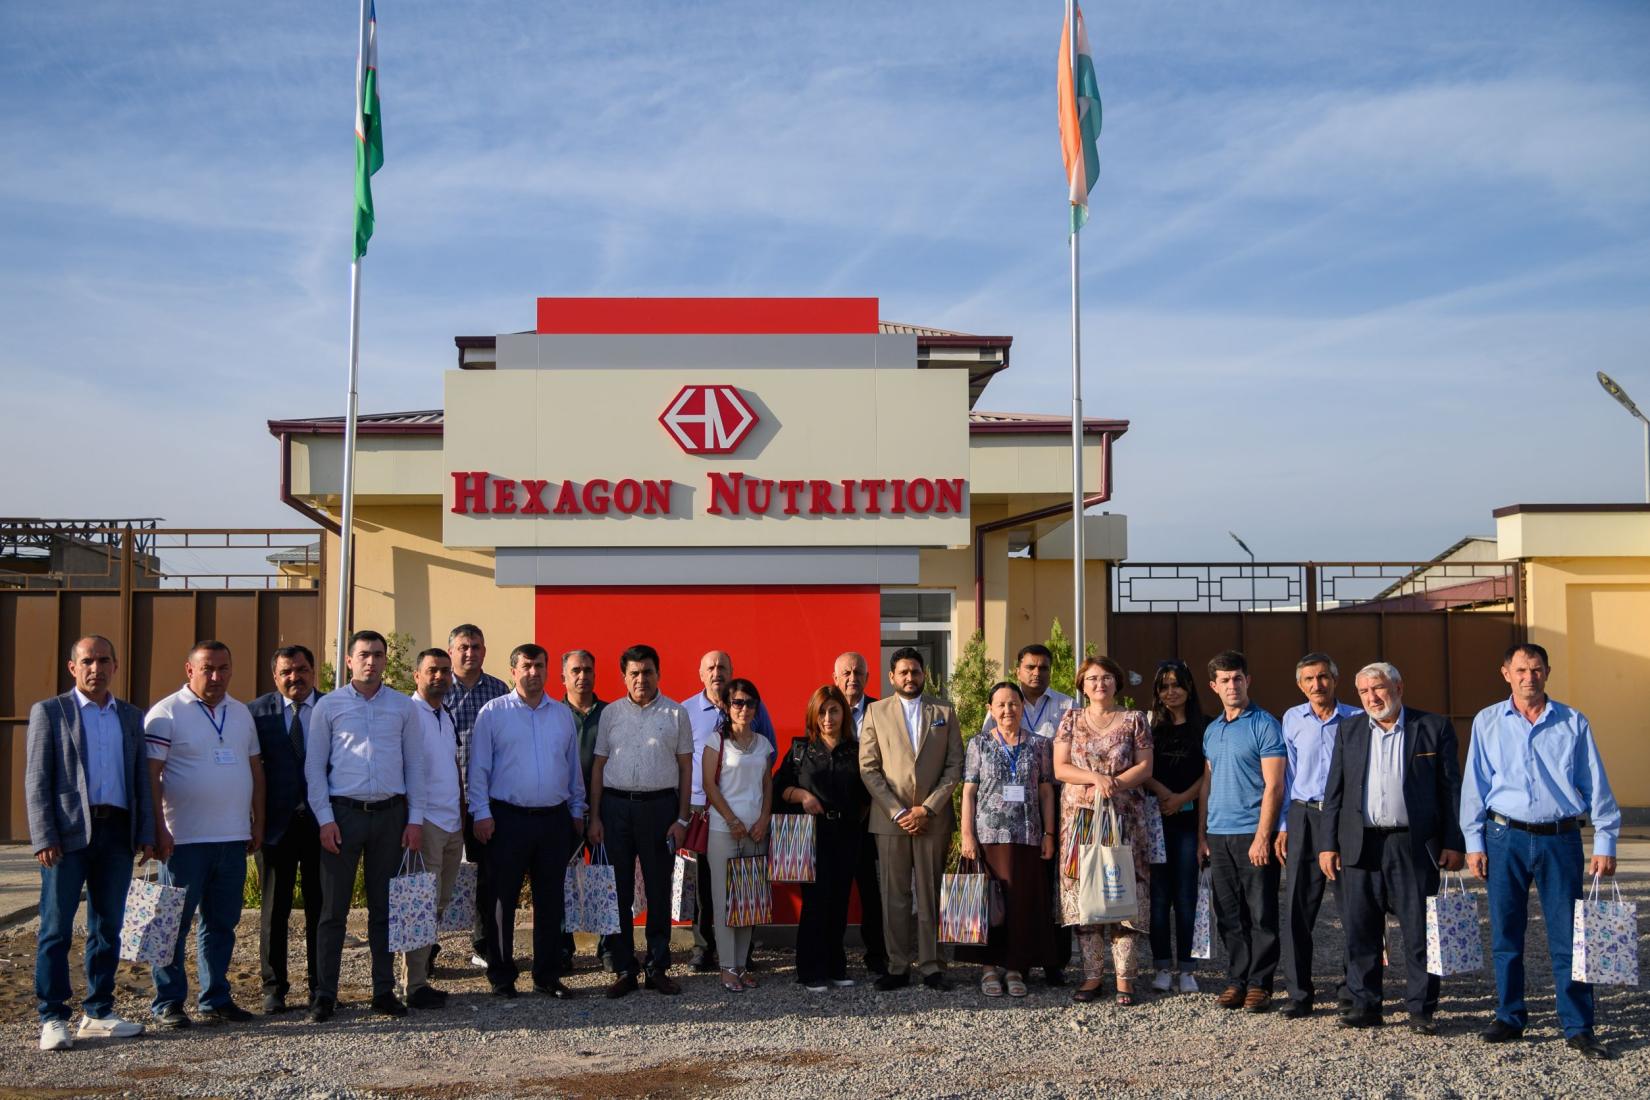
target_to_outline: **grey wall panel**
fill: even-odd
[[[497,336],[497,369],[716,369],[739,368],[810,369],[854,368],[917,369],[916,336],[912,335],[852,334],[810,335],[565,335],[501,334]]]

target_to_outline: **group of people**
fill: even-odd
[[[1267,1011],[1281,954],[1291,1019],[1314,1011],[1313,931],[1326,886],[1336,891],[1347,939],[1335,984],[1345,1027],[1381,1024],[1385,914],[1395,914],[1403,935],[1410,1027],[1434,1035],[1440,981],[1426,972],[1425,902],[1444,872],[1466,867],[1488,882],[1498,1004],[1486,1041],[1519,1039],[1527,1022],[1522,954],[1528,891],[1535,884],[1545,913],[1566,913],[1582,889],[1581,824],[1594,825],[1593,874],[1612,875],[1620,818],[1585,717],[1545,695],[1547,653],[1528,643],[1509,650],[1502,668],[1511,696],[1476,716],[1464,780],[1450,721],[1404,705],[1400,671],[1378,661],[1356,674],[1361,710],[1338,701],[1336,662],[1313,652],[1296,666],[1304,702],[1278,720],[1250,702],[1246,659],[1229,650],[1208,661],[1208,683],[1222,710],[1205,718],[1190,666],[1176,659],[1158,666],[1146,711],[1123,705],[1124,671],[1108,657],[1087,657],[1076,671],[1077,700],[1050,689],[1052,653],[1036,644],[1017,653],[1012,678],[990,688],[985,726],[965,743],[953,705],[928,693],[922,653],[902,647],[888,661],[889,698],[870,697],[866,659],[844,652],[804,708],[804,731],[783,753],[759,689],[719,650],[700,660],[701,692],[681,703],[660,694],[658,652],[638,644],[618,655],[624,693],[609,702],[595,697],[596,657],[581,649],[560,655],[561,698],[550,693],[550,654],[529,642],[509,654],[509,683],[485,673],[486,638],[468,623],[416,657],[411,697],[385,687],[386,639],[366,629],[349,638],[343,686],[318,692],[313,653],[299,645],[275,652],[272,691],[246,706],[229,696],[233,658],[222,642],[202,641],[185,657],[185,686],[143,714],[112,694],[117,655],[106,637],[81,637],[70,650],[71,691],[34,705],[28,730],[27,807],[43,887],[36,979],[42,1050],[70,1048],[68,944],[83,888],[88,906],[82,1036],[127,1037],[144,1029],[112,1011],[118,943],[134,856],[157,859],[186,901],[171,963],[154,967],[153,1021],[162,1028],[189,1027],[185,943],[197,920],[198,1017],[239,1022],[252,1016],[232,1000],[228,976],[250,851],[260,877],[263,1012],[288,1010],[288,922],[301,883],[309,1018],[320,1024],[335,1015],[344,932],[358,866],[364,863],[373,1011],[392,1016],[442,1007],[448,995],[428,981],[437,947],[389,952],[389,882],[414,854],[436,878],[438,911],[449,905],[461,861],[478,865],[473,955],[497,997],[518,996],[514,938],[519,894],[531,883],[533,991],[566,1000],[574,940],[562,928],[564,870],[584,846],[601,847],[615,868],[620,929],[597,944],[612,999],[645,988],[675,995],[670,945],[673,866],[691,828],[703,824],[692,968],[717,973],[730,995],[755,988],[750,929],[728,924],[728,861],[763,853],[775,812],[814,817],[814,881],[802,885],[795,979],[815,993],[852,984],[844,945],[852,895],[858,890],[865,966],[879,990],[949,988],[939,942],[942,881],[958,827],[961,857],[995,879],[1003,911],[983,943],[956,949],[957,959],[980,963],[983,995],[1024,997],[1033,968],[1058,987],[1075,953],[1083,971],[1072,1000],[1098,999],[1110,957],[1117,1005],[1136,1003],[1139,956],[1149,942],[1155,992],[1197,992],[1192,925],[1205,868],[1229,976],[1219,1006]],[[1120,920],[1085,924],[1074,852],[1098,833],[1097,816],[1133,848],[1136,906]],[[1570,1045],[1591,1058],[1610,1054],[1594,1037],[1591,987],[1570,978],[1569,920],[1547,921],[1560,1018]],[[645,949],[638,958],[632,922],[638,876],[646,899]]]

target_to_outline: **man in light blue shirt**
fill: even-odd
[[[1538,891],[1545,920],[1558,1012],[1568,1046],[1590,1059],[1608,1059],[1613,1053],[1594,1037],[1594,999],[1590,984],[1572,980],[1572,908],[1583,892],[1582,818],[1589,816],[1595,832],[1591,875],[1613,876],[1621,817],[1587,720],[1581,713],[1547,696],[1545,686],[1551,667],[1544,647],[1526,642],[1507,650],[1500,672],[1512,690],[1509,700],[1487,707],[1475,717],[1462,790],[1460,820],[1470,870],[1487,881],[1498,1000],[1495,1020],[1481,1037],[1490,1043],[1520,1040],[1528,1020],[1523,952],[1530,886]]]
[[[518,900],[525,878],[531,877],[534,915],[532,978],[534,991],[563,1000],[574,996],[562,982],[561,919],[564,903],[564,871],[583,832],[587,799],[580,760],[579,724],[570,706],[545,694],[548,654],[542,647],[527,642],[512,650],[509,667],[515,690],[485,705],[478,714],[471,739],[468,800],[476,837],[488,850],[487,867],[494,904],[483,950],[493,994],[509,999],[516,997],[513,931]]]
[[[1316,652],[1304,655],[1296,665],[1296,682],[1307,701],[1283,713],[1281,725],[1287,754],[1285,815],[1275,846],[1277,858],[1285,864],[1282,955],[1284,976],[1290,999],[1282,1014],[1293,1020],[1311,1015],[1316,992],[1312,973],[1314,929],[1327,882],[1317,858],[1324,832],[1322,814],[1325,789],[1341,721],[1360,712],[1336,698],[1338,667],[1328,653]],[[1344,966],[1337,980],[1337,996],[1343,1005],[1347,1003]],[[1333,882],[1338,911],[1344,913],[1340,880]]]

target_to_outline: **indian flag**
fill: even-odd
[[[1101,128],[1101,106],[1096,75],[1082,13],[1073,0],[1062,33],[1058,73],[1058,106],[1063,160],[1068,178],[1071,209],[1071,231],[1074,235],[1086,223],[1088,215],[1088,195],[1094,186],[1099,173],[1098,139]],[[1072,55],[1072,20],[1076,25],[1076,69],[1074,74]]]
[[[377,84],[376,14],[374,3],[369,10],[362,55],[358,58],[356,115],[357,163],[355,184],[354,255],[357,261],[364,256],[374,228],[374,210],[370,178],[383,164],[383,151],[380,108]]]

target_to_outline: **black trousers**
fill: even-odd
[[[1323,873],[1317,857],[1325,829],[1320,808],[1295,800],[1288,809],[1289,857],[1284,874],[1283,929],[1282,961],[1285,983],[1291,999],[1309,1004],[1316,998],[1313,977],[1314,931],[1327,883],[1334,890],[1337,907],[1345,918],[1345,901],[1341,879],[1330,882]],[[1337,996],[1346,989],[1344,967],[1337,979]]]
[[[296,883],[302,882],[305,940],[306,986],[312,1001],[317,988],[317,934],[322,915],[323,901],[317,821],[307,806],[293,814],[279,842],[264,845],[255,856],[262,897],[260,919],[260,956],[263,993],[285,998],[290,990],[288,963],[289,953],[289,925]]]
[[[668,831],[678,818],[678,800],[674,791],[668,795],[637,800],[611,793],[602,798],[601,816],[607,853],[615,870],[620,932],[608,937],[609,953],[615,973],[636,975],[641,969],[635,954],[633,917],[635,862],[640,859],[646,899],[647,967],[650,973],[665,973],[670,964],[672,854],[667,845]]]
[[[1366,829],[1358,863],[1343,867],[1348,990],[1358,1011],[1380,1013],[1383,998],[1385,913],[1396,916],[1402,936],[1406,979],[1405,1006],[1412,1015],[1431,1015],[1436,1008],[1440,987],[1440,977],[1426,973],[1426,897],[1437,892],[1441,875],[1430,859],[1416,854],[1408,830],[1382,832]]]
[[[477,866],[476,901],[476,916],[472,927],[471,942],[475,954],[490,962],[487,952],[490,941],[488,930],[495,905],[486,864],[489,845],[482,844],[475,836],[473,827],[474,823],[466,805],[463,809],[462,822],[466,858]]]
[[[546,986],[557,980],[562,972],[561,945],[565,871],[575,840],[570,812],[565,804],[542,811],[527,811],[503,802],[491,802],[495,831],[487,846],[491,851],[486,870],[492,881],[493,908],[489,915],[486,948],[488,982],[493,988],[514,987],[519,971],[514,959],[514,930],[519,898],[524,881],[531,878],[533,913],[532,979],[535,986]]]
[[[860,932],[865,950],[863,961],[867,971],[878,973],[886,971],[888,961],[881,900],[880,865],[875,837],[861,822],[857,829],[860,835],[858,856],[854,871],[853,882],[857,885],[860,904]]]
[[[802,906],[796,934],[797,981],[806,984],[819,984],[848,977],[844,942],[851,891],[861,864],[865,829],[857,822],[830,821],[816,816],[815,881],[800,886]]]
[[[388,948],[388,882],[397,873],[403,852],[401,841],[407,821],[407,805],[403,796],[396,796],[374,811],[365,811],[340,798],[331,799],[334,817],[342,835],[339,854],[320,852],[320,870],[323,893],[323,914],[317,933],[317,976],[314,994],[336,1000],[344,939],[356,868],[364,861],[373,996],[395,993],[394,959]]]
[[[1228,956],[1228,975],[1231,985],[1271,991],[1279,959],[1279,868],[1275,857],[1262,867],[1252,865],[1247,855],[1255,837],[1250,833],[1231,835],[1208,835],[1215,919]]]

